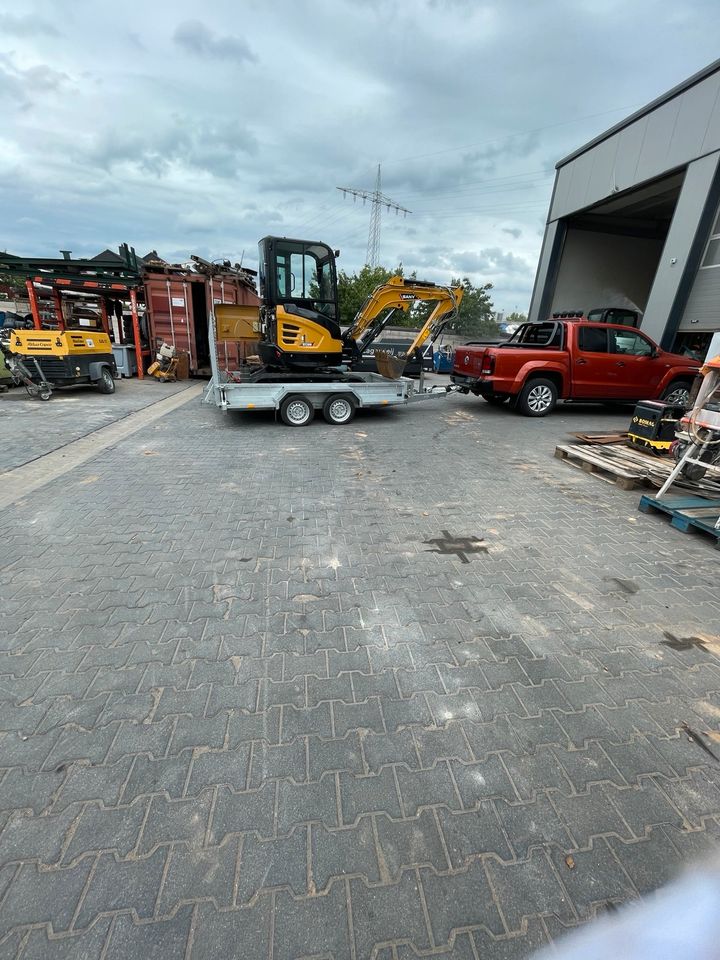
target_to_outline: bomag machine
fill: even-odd
[[[216,304],[215,319],[218,340],[256,343],[260,361],[257,367],[233,379],[219,370],[214,335],[210,330],[210,347],[213,375],[204,398],[224,409],[277,409],[286,425],[305,426],[319,409],[328,423],[349,423],[358,407],[400,404],[446,392],[446,387],[416,390],[412,380],[402,376],[407,359],[438,334],[457,315],[464,289],[396,276],[375,288],[344,332],[339,322],[336,258],[339,254],[325,243],[269,236],[259,242],[259,280],[260,307]],[[413,304],[422,302],[435,305],[404,356],[376,351],[377,374],[353,370],[398,310],[406,313]]]
[[[44,400],[50,399],[54,388],[78,384],[93,384],[101,393],[112,394],[115,390],[116,365],[109,337],[105,333],[94,330],[55,330],[13,329],[3,333],[0,345],[8,368],[16,384],[24,384],[29,394]]]

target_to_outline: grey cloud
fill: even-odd
[[[518,228],[511,228],[503,227],[502,232],[507,234],[511,236],[515,239],[517,239],[522,235],[522,231]]]
[[[0,34],[10,35],[20,37],[34,37],[40,34],[51,36],[59,36],[60,32],[53,24],[28,14],[20,16],[0,13]]]
[[[0,103],[10,107],[18,106],[21,110],[26,110],[33,105],[33,96],[42,95],[56,91],[66,84],[69,78],[66,74],[56,70],[45,64],[39,64],[26,69],[18,68],[12,57],[0,53]]]
[[[174,118],[167,126],[144,134],[124,131],[120,134],[114,129],[99,137],[84,158],[104,169],[111,169],[121,163],[128,163],[159,179],[167,174],[174,163],[193,170],[200,170],[219,178],[231,178],[237,175],[242,156],[254,156],[258,150],[258,142],[252,133],[243,128],[183,116]]]
[[[497,246],[473,251],[457,252],[454,257],[454,264],[460,269],[474,273],[499,273],[512,276],[524,276],[534,269],[526,260],[510,252],[506,252]]]
[[[188,20],[178,25],[173,35],[174,42],[186,51],[203,58],[229,60],[240,63],[245,62],[254,62],[258,59],[243,38],[229,35],[218,35],[207,28],[204,24],[197,20]]]

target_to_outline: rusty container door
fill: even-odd
[[[188,353],[190,371],[195,369],[194,331],[192,303],[188,282],[183,274],[155,275],[146,275],[144,284],[145,288],[146,303],[148,307],[151,347],[154,351],[164,342],[175,346],[177,350]]]
[[[212,291],[213,305],[220,303],[247,305],[257,305],[261,302],[255,291],[250,289],[235,277],[221,275],[212,279]],[[257,353],[257,346],[253,344],[218,341],[218,358],[221,364],[228,370],[237,370],[246,356]]]

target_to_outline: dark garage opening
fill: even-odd
[[[551,311],[591,310],[602,307],[626,307],[644,313],[684,178],[684,170],[612,198],[565,219],[566,232],[556,276]]]

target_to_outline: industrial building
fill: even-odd
[[[701,354],[720,327],[720,59],[558,162],[556,176],[530,309],[530,320],[540,320],[554,312],[628,306],[642,313],[641,329],[668,349]]]

